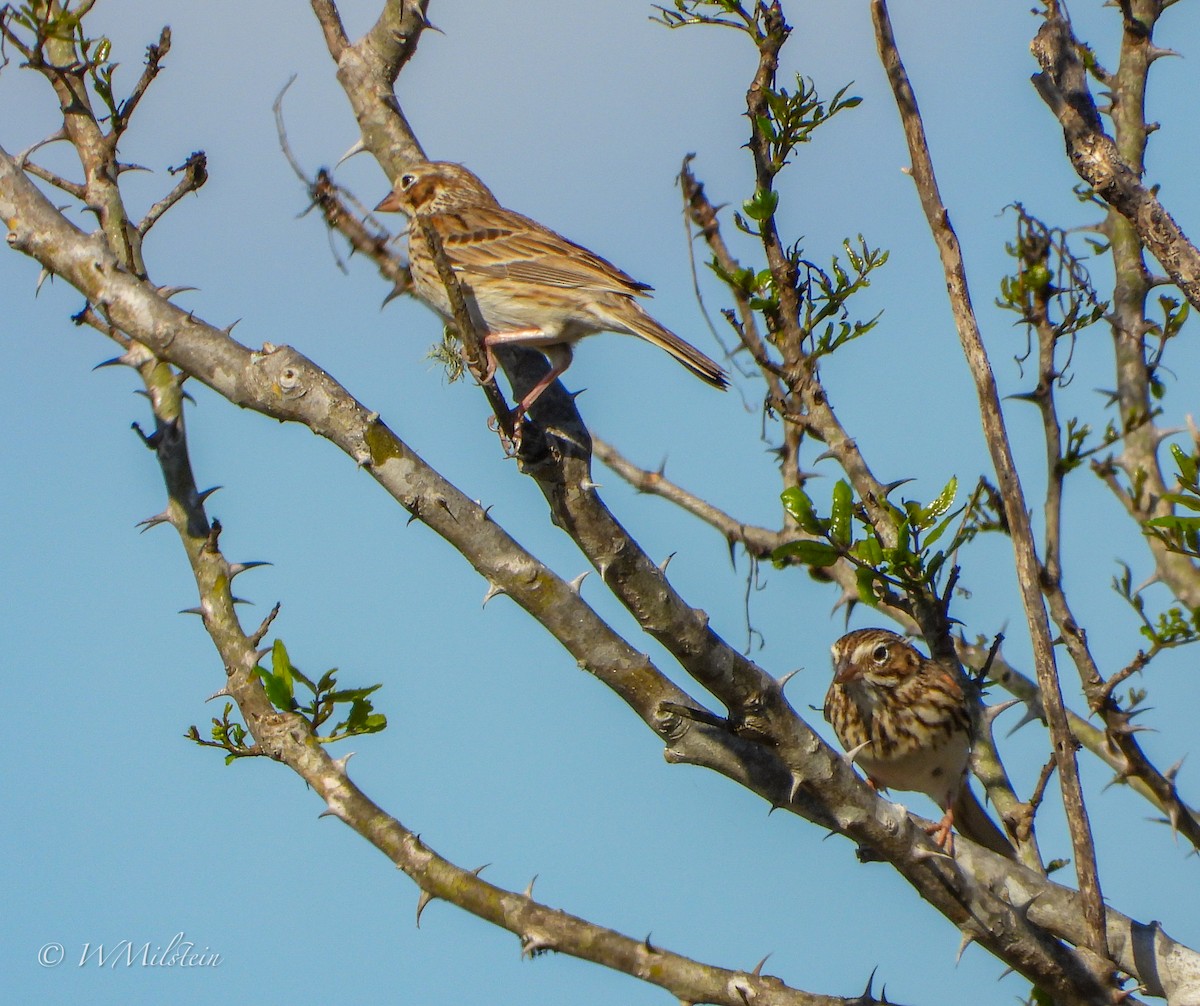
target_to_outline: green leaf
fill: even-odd
[[[785,510],[806,533],[817,535],[823,533],[824,529],[822,521],[817,517],[812,500],[801,487],[796,486],[784,490],[780,498]]]
[[[1169,515],[1150,519],[1144,522],[1144,526],[1168,528],[1181,531],[1191,531],[1200,530],[1200,517],[1182,517]]]
[[[1194,511],[1200,511],[1200,497],[1189,495],[1185,495],[1174,493],[1166,493],[1161,497],[1166,501],[1171,502]]]
[[[952,476],[940,494],[927,506],[920,511],[917,519],[914,523],[918,530],[924,530],[929,527],[949,510],[952,505],[956,495],[958,485],[956,476]]]
[[[935,543],[944,533],[954,520],[962,514],[965,507],[956,510],[948,516],[927,535],[924,541],[925,546],[928,547]]]
[[[752,198],[744,202],[742,208],[747,217],[760,222],[764,221],[773,215],[778,205],[779,199],[778,193],[772,190],[758,189]]]
[[[1197,481],[1198,467],[1196,459],[1187,453],[1177,444],[1170,444],[1170,450],[1173,458],[1185,483],[1195,485]]]
[[[873,570],[859,567],[856,571],[856,583],[859,599],[871,607],[877,607],[878,599],[875,593],[876,576]]]
[[[290,696],[293,691],[292,674],[293,668],[283,640],[277,638],[273,644],[272,653],[272,676],[284,683]]]
[[[867,537],[855,543],[851,549],[851,553],[857,558],[875,568],[883,561],[884,555],[882,546],[873,533]]]
[[[269,700],[275,708],[281,711],[290,711],[295,704],[290,684],[260,666],[254,669],[253,674],[261,679],[266,693]]]
[[[793,559],[803,564],[816,567],[823,567],[831,565],[839,559],[840,551],[827,543],[809,540],[799,540],[787,543],[774,550],[772,554],[773,561],[780,564]]]
[[[853,496],[852,491],[848,483],[840,478],[834,486],[830,520],[830,537],[836,544],[847,545],[851,542],[851,523]]]

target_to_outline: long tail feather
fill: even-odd
[[[1015,849],[1009,840],[980,804],[968,785],[964,782],[961,790],[953,805],[954,825],[960,834],[974,842],[1010,859],[1016,859]]]
[[[718,389],[725,390],[730,382],[725,370],[703,353],[658,323],[635,302],[630,300],[626,309],[612,314],[611,319],[617,330],[623,329],[663,349],[699,378]]]

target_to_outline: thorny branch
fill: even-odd
[[[10,244],[79,287],[97,307],[86,310],[90,323],[108,325],[128,349],[128,362],[148,372],[164,403],[182,380],[160,361],[168,359],[235,401],[280,418],[305,422],[363,463],[399,501],[458,546],[489,578],[490,589],[508,593],[546,622],[554,619],[534,595],[548,587],[553,607],[566,605],[579,618],[577,595],[528,557],[520,573],[536,572],[524,585],[467,540],[480,534],[510,562],[518,551],[451,487],[441,484],[383,424],[294,350],[269,346],[252,355],[222,333],[177,310],[146,282],[140,259],[126,237],[106,248],[69,227],[31,188],[11,159],[0,151],[0,207],[10,228]],[[675,654],[699,677],[726,687],[746,721],[761,725],[770,747],[732,734],[688,726],[661,714],[669,704],[691,701],[669,685],[644,657],[614,674],[589,665],[670,743],[669,757],[717,768],[775,802],[825,822],[886,855],[930,901],[968,931],[984,917],[997,928],[979,938],[997,954],[1064,997],[1095,988],[1068,952],[1036,928],[1045,927],[1075,943],[1091,937],[1078,927],[1073,893],[1018,874],[1002,874],[983,890],[971,881],[996,866],[964,842],[964,876],[931,859],[916,827],[860,785],[849,768],[815,739],[776,693],[777,685],[750,664],[706,669],[705,660],[727,660],[727,648],[706,629],[702,613],[691,613],[701,650]],[[386,851],[431,894],[468,904],[475,893],[496,923],[519,933],[528,952],[554,948],[588,957],[587,939],[604,945],[603,963],[642,976],[651,958],[636,957],[628,970],[613,960],[642,946],[648,955],[662,954],[647,943],[640,945],[566,917],[565,944],[546,909],[486,884],[476,889],[464,872],[443,862],[348,783],[345,767],[305,740],[302,724],[272,709],[251,673],[259,640],[241,634],[227,590],[232,568],[224,562],[190,475],[168,445],[182,442],[182,408],[166,405],[154,441],[175,511],[172,517],[196,570],[204,619],[230,671],[231,689],[246,684],[243,711],[257,739],[308,779],[333,811]],[[425,4],[388,3],[373,33],[391,81],[411,53],[424,20]],[[589,480],[565,465],[541,480],[556,515],[582,516],[605,526]],[[782,986],[753,972],[749,985],[736,973],[706,968],[701,978],[724,981],[715,1002],[828,1001],[821,998],[775,998]],[[349,43],[332,2],[312,2],[341,75],[369,61]],[[1113,911],[1107,919],[1114,959],[1130,973],[1139,974],[1137,940],[1144,962],[1146,935]],[[381,113],[351,89],[361,78],[346,85],[361,122],[402,141],[407,128],[393,97]],[[689,961],[671,958],[684,971],[661,983],[682,997],[703,985],[687,985]],[[602,551],[582,544],[607,581],[621,573]],[[758,75],[773,74],[779,39],[768,37]],[[1151,930],[1154,960],[1182,951]],[[1037,893],[1018,910],[1021,900],[1003,881],[1033,884]],[[582,488],[585,495],[565,506],[551,497],[565,489]],[[376,152],[382,163],[405,146],[401,143]],[[1033,903],[1043,897],[1060,908],[1054,916]],[[1158,974],[1141,975],[1152,993],[1159,987]],[[453,523],[471,525],[455,543]],[[110,206],[110,216],[121,218],[119,200]],[[654,632],[656,615],[642,622]],[[682,614],[667,605],[662,616]]]

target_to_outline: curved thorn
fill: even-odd
[[[168,512],[164,511],[151,517],[138,522],[135,526],[140,527],[142,533],[152,528],[164,523],[171,523]]]
[[[490,584],[488,589],[483,599],[481,607],[485,607],[494,597],[508,593],[504,587],[494,584]]]
[[[229,576],[231,579],[249,570],[260,567],[273,565],[266,561],[249,561],[229,564]]]
[[[358,154],[367,151],[364,142],[361,137],[334,163],[334,170],[343,163]]]
[[[420,928],[422,914],[429,903],[435,900],[435,896],[426,890],[422,890],[418,900],[416,915],[416,927]]]
[[[984,706],[982,713],[982,717],[986,723],[992,723],[1000,714],[1017,705],[1021,704],[1022,699],[1012,699],[997,704]]]
[[[590,573],[590,570],[586,570],[570,581],[569,580],[568,586],[571,591],[578,596],[580,594],[582,583]]]
[[[797,668],[781,676],[777,681],[781,693],[786,686],[788,682],[800,672],[803,668]]]

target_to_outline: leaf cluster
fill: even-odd
[[[788,487],[780,496],[784,507],[802,531],[812,537],[789,542],[775,549],[771,557],[778,567],[797,562],[819,570],[844,558],[857,568],[856,578],[860,600],[874,607],[880,601],[880,590],[936,594],[947,559],[961,544],[964,536],[961,527],[944,550],[932,549],[966,507],[950,512],[957,494],[957,477],[952,477],[940,493],[927,504],[903,498],[898,505],[885,501],[896,531],[895,544],[888,546],[845,480],[838,480],[833,489],[828,517],[819,515],[812,500],[801,486]]]
[[[330,669],[315,683],[292,664],[283,641],[276,638],[272,650],[272,665],[270,671],[260,665],[254,669],[254,675],[261,679],[268,698],[279,711],[296,713],[307,718],[319,743],[330,743],[353,736],[379,732],[386,728],[386,715],[374,712],[369,696],[380,688],[381,684],[358,688],[338,688],[336,678],[337,668]],[[341,713],[345,718],[335,724],[329,734],[321,735],[319,730],[333,715],[338,706],[349,705],[349,710]],[[302,704],[296,700],[296,684],[302,685],[312,697]]]
[[[1174,513],[1151,518],[1143,523],[1144,532],[1162,543],[1170,551],[1200,560],[1200,516],[1187,516]],[[1200,515],[1200,455],[1187,453],[1177,444],[1171,444],[1170,450],[1177,467],[1177,491],[1164,494],[1162,500]]]

